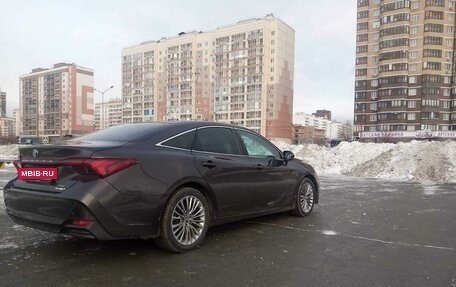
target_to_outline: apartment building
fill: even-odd
[[[3,117],[1,118],[0,119],[0,137],[5,138],[12,138],[16,136],[15,129],[15,119],[13,118]]]
[[[270,14],[265,17],[247,20],[206,32],[201,31],[182,33],[178,35],[144,43],[122,50],[122,79],[123,123],[151,121],[182,120],[202,120],[226,122],[244,126],[260,133],[269,138],[291,139],[292,127],[293,86],[294,72],[294,30],[282,21]]]
[[[455,0],[358,0],[357,20],[354,125],[354,135],[363,138],[393,137],[400,138],[409,138],[420,137],[423,131],[430,132],[439,137],[454,137],[452,131],[456,130],[455,70]]]
[[[1,88],[0,90],[0,118],[6,117],[6,92],[1,91]]]
[[[95,129],[98,130],[118,125],[122,124],[122,98],[112,99],[107,102],[95,103]]]
[[[315,129],[324,130],[325,132],[326,138],[330,138],[331,136],[331,121],[327,119],[321,117],[317,117],[311,114],[308,114],[300,112],[293,115],[293,123],[294,125],[307,126],[311,126],[317,128]]]
[[[21,124],[20,136],[34,136],[39,137],[43,136],[54,137],[80,135],[94,130],[93,70],[81,67],[75,64],[59,63],[48,69],[39,68],[33,69],[31,73],[20,76],[19,116]]]

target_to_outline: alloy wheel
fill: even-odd
[[[184,197],[178,202],[174,208],[172,213],[171,224],[172,233],[176,241],[181,244],[187,246],[193,244],[200,237],[203,230],[205,226],[205,212],[204,207],[202,203],[197,197],[190,195]]]
[[[305,182],[301,188],[300,192],[299,193],[299,201],[302,209],[305,213],[309,213],[312,210],[314,202],[314,193],[312,184],[308,182]]]

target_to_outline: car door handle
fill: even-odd
[[[266,167],[262,166],[264,165],[258,164],[257,165],[256,164],[254,168],[258,170],[262,170]]]
[[[217,165],[211,161],[205,161],[200,164],[205,167],[212,168],[216,167]]]

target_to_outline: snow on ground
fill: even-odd
[[[296,157],[312,165],[320,175],[341,174],[362,177],[370,177],[423,182],[456,182],[456,141],[439,142],[427,141],[410,141],[412,142],[394,144],[378,143],[343,142],[335,148],[328,148],[311,144],[297,145],[292,145],[282,142],[274,142],[282,150],[290,150],[295,153]]]

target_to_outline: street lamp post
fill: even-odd
[[[101,111],[100,124],[100,130],[104,128],[104,94],[109,90],[113,88],[115,86],[110,86],[109,88],[103,91],[98,90],[94,88],[94,91],[96,91],[100,93],[102,97]]]

